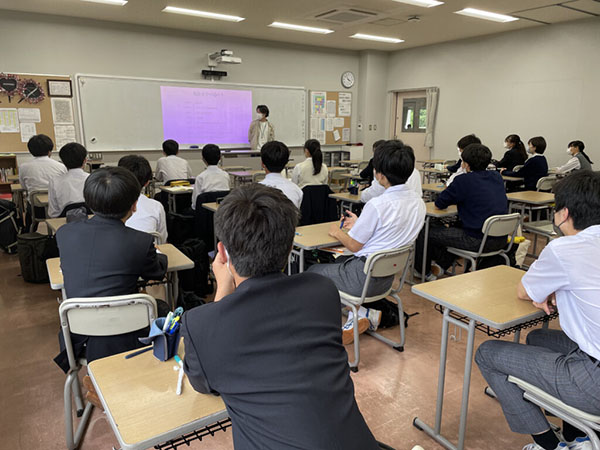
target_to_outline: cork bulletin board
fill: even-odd
[[[19,74],[4,72],[0,69],[0,153],[22,153],[27,152],[27,141],[32,134],[46,134],[54,141],[56,150],[66,143],[76,141],[72,95],[73,91],[70,76]]]
[[[348,92],[324,91],[310,91],[310,138],[319,140],[322,145],[342,145],[350,142],[350,133],[352,109],[352,94]]]

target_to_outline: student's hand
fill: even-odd
[[[339,233],[341,231],[340,226],[338,223],[332,223],[328,232],[328,235],[332,237],[337,239],[337,233]]]
[[[549,315],[555,312],[556,312],[556,301],[555,294],[553,293],[547,297],[544,302],[540,303],[533,302],[534,306],[545,311],[547,315]]]
[[[227,265],[227,256],[219,250],[212,264],[212,268],[217,284],[217,290],[214,301],[218,301],[224,297],[234,292],[235,286],[233,277]]]
[[[351,230],[355,223],[357,219],[357,215],[348,210],[345,211],[346,216],[341,219],[345,221],[344,222],[343,228],[348,231]]]
[[[505,168],[499,168],[500,175],[501,174],[507,169]]]

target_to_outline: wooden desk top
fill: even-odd
[[[543,316],[545,313],[532,305],[531,301],[524,301],[517,298],[516,291],[518,285],[525,272],[509,266],[502,265],[463,274],[413,286],[412,292],[431,301],[499,330],[505,329],[523,322]]]
[[[441,159],[431,159],[429,160],[420,160],[416,161],[417,163],[428,164],[436,164],[443,163],[447,160]]]
[[[504,181],[515,182],[519,181],[523,182],[524,179],[522,177],[518,177],[512,176],[502,175],[502,177]]]
[[[88,371],[119,441],[124,448],[135,445],[136,448],[151,448],[156,444],[161,443],[228,417],[221,397],[197,393],[189,383],[188,378],[184,377],[182,395],[176,395],[178,372],[172,369],[177,364],[173,359],[163,362],[156,359],[150,351],[129,359],[123,358],[127,352],[92,361],[88,366]],[[184,353],[183,340],[179,346],[179,354],[183,359]]]
[[[418,170],[421,172],[433,174],[445,175],[449,175],[450,173],[449,171],[445,170],[440,170],[433,168],[419,168]]]
[[[294,239],[294,246],[306,249],[316,249],[318,248],[335,246],[341,244],[337,240],[328,235],[329,227],[330,229],[332,223],[339,225],[339,221],[329,222],[319,224],[296,227],[296,235]]]
[[[17,181],[19,180],[19,175],[8,175],[6,178],[8,182]]]
[[[361,203],[360,195],[355,195],[348,193],[336,193],[328,195],[330,198],[334,198],[334,199],[348,202],[353,203]]]
[[[212,202],[208,203],[204,203],[203,202],[202,207],[210,211],[215,212],[218,210],[219,206],[219,204],[215,202]]]
[[[328,171],[340,171],[349,172],[350,169],[348,167],[336,166],[331,166],[333,167],[328,167]]]
[[[162,244],[157,246],[160,252],[168,256],[168,263],[167,272],[177,272],[175,271],[190,269],[194,267],[194,262],[190,259],[174,246],[171,244]],[[64,280],[60,265],[60,258],[51,258],[46,261],[50,282],[51,288],[56,290],[64,288]]]
[[[219,167],[223,170],[227,172],[236,171],[246,171],[251,169],[247,166],[225,166],[223,167]]]
[[[44,204],[44,205],[48,204],[48,194],[41,194],[37,196],[37,200],[40,204]]]
[[[235,177],[244,178],[251,177],[255,174],[260,173],[265,173],[265,171],[261,170],[252,170],[248,171],[233,171],[229,172],[229,174]]]
[[[357,159],[353,160],[352,159],[350,160],[340,160],[339,163],[341,165],[357,165],[363,162],[367,162],[369,160],[361,160]]]
[[[422,190],[425,191],[434,192],[438,193],[443,191],[446,187],[444,184],[437,182],[439,183],[435,183],[423,184],[422,186]]]
[[[447,217],[453,216],[458,214],[456,205],[452,205],[445,209],[439,209],[435,206],[435,202],[426,202],[426,215],[432,217],[438,218]]]
[[[534,191],[525,191],[521,192],[508,193],[507,196],[508,200],[512,202],[517,202],[536,205],[540,205],[545,204],[552,203],[556,200],[553,193],[540,192]]]
[[[57,230],[61,227],[66,224],[66,217],[60,217],[58,218],[49,218],[45,220],[47,225],[49,229],[52,233],[56,233]],[[92,215],[88,215],[88,219],[92,217]]]
[[[17,183],[15,184],[11,184],[10,187],[12,192],[19,192],[24,191],[24,190],[21,184]]]
[[[159,186],[160,190],[174,195],[192,193],[193,189],[193,185],[189,185],[191,186]]]

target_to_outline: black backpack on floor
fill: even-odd
[[[182,292],[192,292],[201,298],[213,292],[212,284],[209,284],[209,275],[210,267],[208,255],[205,243],[202,240],[195,238],[185,240],[182,244],[176,247],[195,263],[194,268],[177,272],[179,276],[179,285]]]
[[[31,233],[25,233],[18,236],[18,244],[17,244],[22,276],[26,282],[37,283],[47,283],[49,280],[46,264],[47,259],[59,256],[55,238],[35,232]]]
[[[18,219],[16,205],[11,201],[0,199],[0,246],[6,253],[13,254],[17,252],[17,237],[21,227],[20,219]]]

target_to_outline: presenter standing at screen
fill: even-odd
[[[258,105],[256,109],[256,119],[251,122],[248,133],[248,139],[252,150],[260,150],[265,143],[271,141],[275,140],[274,128],[267,118],[269,115],[269,108],[265,105]]]

